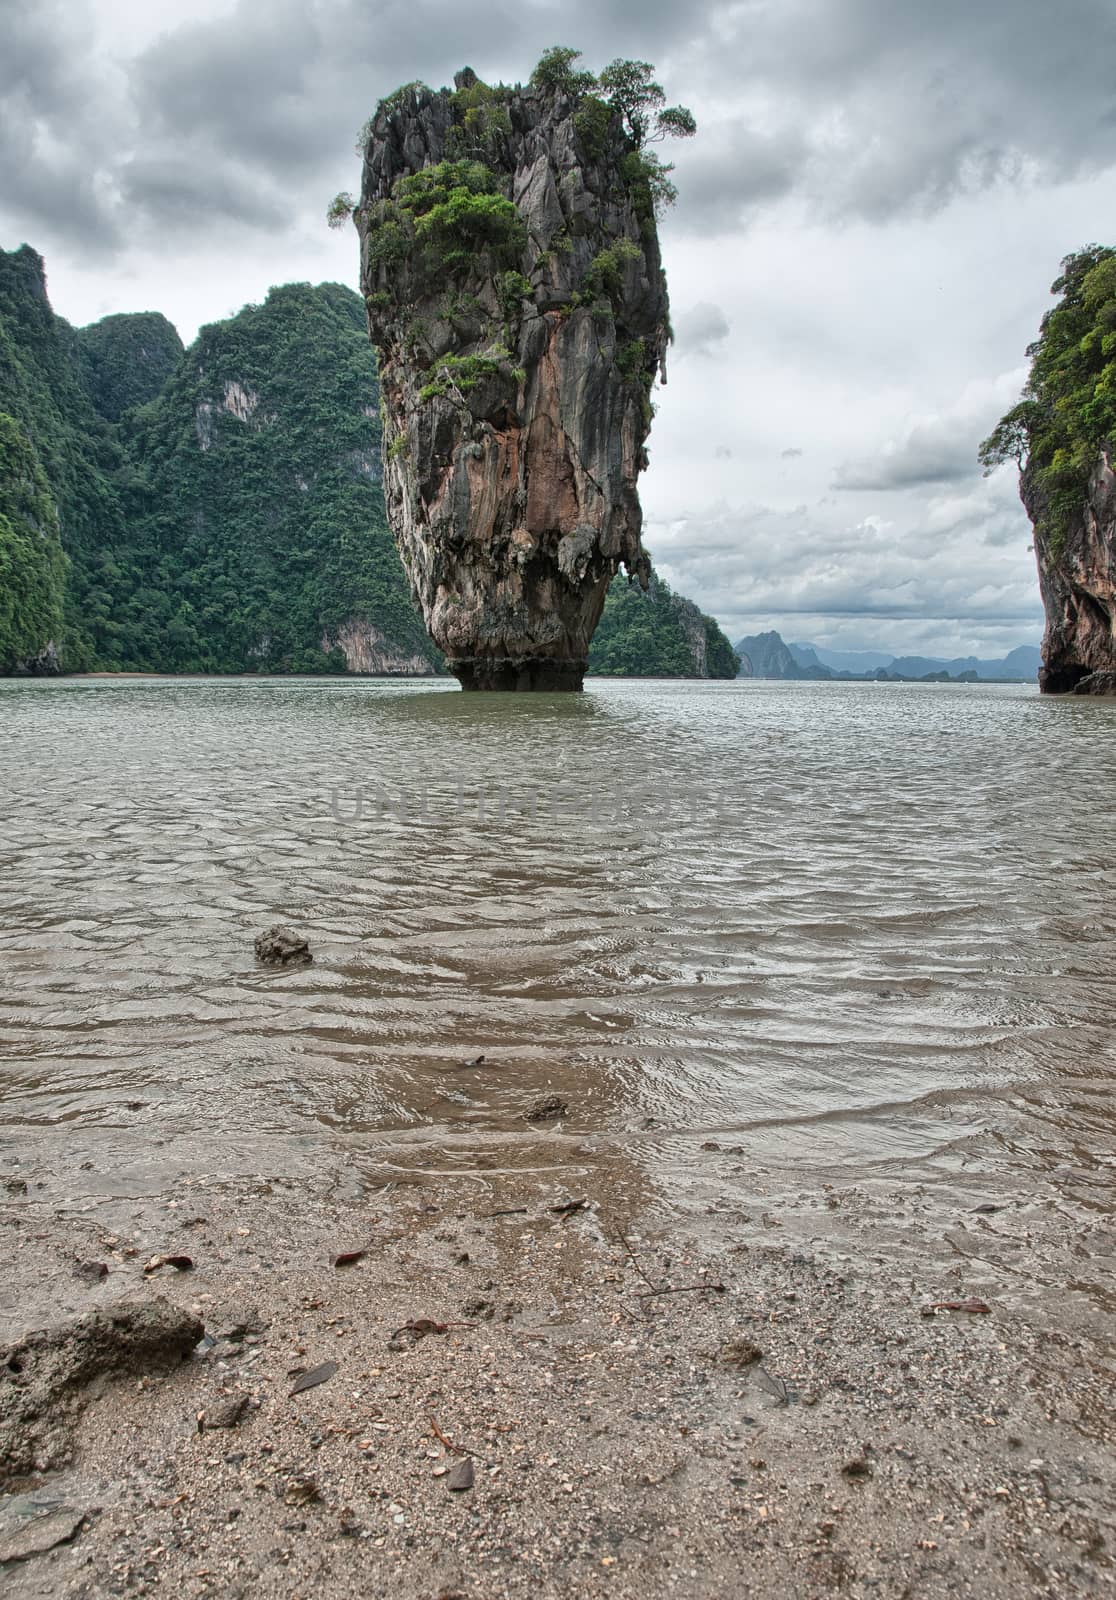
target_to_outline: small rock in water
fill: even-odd
[[[525,1113],[525,1120],[532,1122],[538,1122],[552,1120],[568,1114],[568,1104],[558,1096],[549,1096],[539,1101]]]
[[[308,941],[293,929],[276,926],[257,936],[255,943],[255,952],[257,959],[266,964],[285,965],[310,962],[312,958]]]

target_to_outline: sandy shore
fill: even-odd
[[[558,1195],[510,1175],[484,1203],[449,1186],[397,1187],[359,1208],[331,1199],[329,1182],[198,1185],[137,1212],[134,1229],[108,1231],[102,1212],[56,1208],[12,1179],[1,1219],[9,1269],[23,1297],[5,1332],[40,1326],[86,1308],[165,1298],[203,1321],[207,1337],[191,1358],[110,1383],[84,1383],[61,1440],[70,1463],[4,1487],[37,1493],[53,1522],[19,1519],[26,1501],[0,1501],[0,1550],[18,1553],[63,1534],[64,1542],[1,1567],[9,1596],[167,1595],[293,1597],[610,1596],[1061,1596],[1109,1592],[1113,1581],[1108,1379],[1063,1340],[1001,1310],[922,1314],[943,1286],[781,1240],[777,1231],[725,1225],[699,1249],[691,1228],[645,1230],[590,1194]],[[26,1368],[0,1382],[0,1428],[35,1375]],[[293,1394],[300,1373],[336,1362],[327,1380]],[[165,1254],[190,1256],[190,1270],[143,1267]],[[97,1282],[73,1275],[80,1261],[109,1268]],[[43,1418],[43,1461],[59,1445]],[[335,1267],[338,1252],[364,1250],[359,1260]]]

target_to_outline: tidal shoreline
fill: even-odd
[[[11,1181],[2,1219],[20,1312],[6,1316],[5,1336],[88,1308],[163,1298],[201,1318],[207,1338],[183,1365],[92,1387],[72,1433],[74,1464],[7,1490],[37,1489],[74,1514],[70,1541],[3,1568],[12,1600],[157,1592],[184,1596],[339,1597],[358,1592],[418,1597],[729,1595],[1070,1595],[1108,1592],[1112,1581],[1108,1386],[1070,1329],[1039,1328],[992,1300],[989,1312],[923,1312],[966,1287],[869,1258],[839,1260],[823,1238],[813,1250],[757,1221],[721,1222],[700,1241],[689,1224],[643,1226],[599,1193],[570,1194],[509,1173],[479,1202],[458,1184],[424,1181],[339,1204],[329,1181],[199,1182],[130,1208],[60,1206]],[[293,1394],[299,1373],[337,1363],[324,1381]],[[76,1262],[103,1262],[109,1274],[95,1283],[74,1276]],[[0,1432],[14,1391],[32,1377],[5,1373]],[[163,1255],[189,1255],[190,1269],[144,1268]],[[454,1468],[472,1462],[472,1487],[451,1488]]]

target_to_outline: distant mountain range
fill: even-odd
[[[741,660],[741,675],[774,680],[800,680],[864,679],[888,681],[1035,681],[1041,661],[1038,647],[1027,645],[1016,647],[1003,658],[983,659],[972,656],[949,659],[891,655],[877,651],[841,652],[808,643],[785,643],[777,632],[771,631],[739,639],[734,647]]]

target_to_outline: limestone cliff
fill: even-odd
[[[1112,464],[1113,453],[1107,446],[1100,451],[1079,510],[1059,523],[1050,517],[1040,476],[1029,463],[1021,474],[1020,495],[1034,527],[1034,543],[1046,620],[1039,683],[1046,693],[1116,693],[1116,476]]]
[[[1039,337],[1027,350],[1031,365],[1021,399],[1000,420],[977,453],[987,473],[1013,460],[1021,469],[1020,494],[1035,531],[1033,540],[1046,619],[1039,684],[1044,693],[1110,693],[1116,691],[1116,478],[1113,471],[1113,445],[1116,440],[1116,247],[1090,245],[1063,258],[1051,291],[1059,300],[1042,318]]]
[[[340,652],[347,673],[367,676],[385,676],[430,675],[434,669],[429,653],[401,646],[364,618],[350,618],[322,636],[320,647],[324,655]]]
[[[578,689],[610,582],[621,564],[647,584],[636,483],[651,417],[650,394],[668,339],[668,305],[651,193],[636,145],[620,116],[598,99],[554,88],[488,89],[466,68],[453,91],[410,86],[382,104],[368,131],[357,221],[370,335],[379,352],[384,421],[385,491],[392,530],[429,632],[465,688]]]

